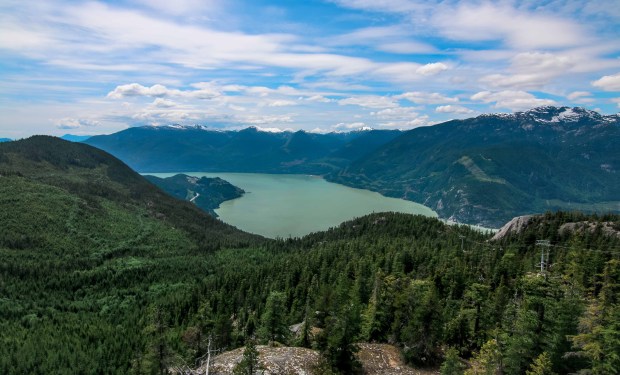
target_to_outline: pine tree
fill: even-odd
[[[526,375],[558,375],[552,371],[552,365],[549,354],[547,352],[543,352],[537,357],[531,365],[529,370],[526,371]]]
[[[463,375],[463,366],[458,355],[458,351],[452,347],[446,351],[446,355],[443,363],[441,366],[440,371],[441,375]]]
[[[497,340],[491,339],[484,344],[478,353],[475,354],[472,360],[472,368],[465,370],[465,375],[495,375],[502,369],[502,361],[500,349]]]
[[[254,373],[262,369],[259,363],[259,355],[254,338],[251,338],[246,341],[246,345],[243,354],[242,360],[234,367],[233,372],[234,375],[254,375]]]
[[[271,292],[267,299],[265,310],[261,317],[261,326],[259,332],[261,339],[271,345],[273,345],[277,342],[285,343],[289,334],[289,329],[286,323],[285,298],[284,292]]]
[[[594,374],[620,374],[620,307],[618,303],[620,296],[620,260],[610,260],[606,265],[603,275],[602,287],[598,297],[591,301],[579,323],[579,334],[572,337],[573,345],[580,350],[580,354],[589,359],[591,363],[591,369]]]

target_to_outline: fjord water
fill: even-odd
[[[279,237],[295,237],[330,228],[348,220],[374,212],[392,211],[436,217],[436,213],[428,207],[405,200],[385,197],[375,192],[352,188],[326,181],[320,177],[303,175],[286,175],[243,173],[217,173],[181,172],[188,175],[199,177],[219,177],[245,190],[246,194],[240,198],[224,202],[216,212],[221,220],[245,231],[272,238]],[[168,177],[177,173],[148,173],[160,177]]]

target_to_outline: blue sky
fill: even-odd
[[[287,1],[195,0],[79,1],[69,0],[27,1],[1,0],[0,13],[0,137],[20,138],[33,134],[103,134],[141,125],[198,124],[218,128],[302,129],[321,132],[349,130],[367,126],[380,129],[407,129],[490,112],[513,112],[543,105],[582,106],[608,114],[620,111],[620,7],[617,0],[582,1],[562,0],[536,1],[465,1],[361,0]]]

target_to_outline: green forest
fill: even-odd
[[[64,142],[48,136],[0,144],[0,374],[164,374],[174,366],[193,365],[206,353],[209,336],[213,349],[228,350],[254,343],[311,347],[320,351],[325,361],[318,373],[355,374],[361,370],[355,354],[359,342],[380,342],[396,344],[409,364],[439,369],[444,374],[565,374],[570,373],[615,374],[620,371],[620,216],[557,212],[534,217],[523,231],[495,240],[466,226],[449,226],[436,219],[402,214],[378,213],[346,222],[335,228],[301,238],[270,240],[238,231],[189,204],[168,196],[113,157],[89,146]],[[589,222],[593,225],[566,229],[565,223]],[[301,323],[301,328],[293,335],[288,326]]]

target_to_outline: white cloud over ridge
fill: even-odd
[[[479,92],[471,96],[470,100],[479,101],[485,103],[492,103],[494,108],[506,108],[514,111],[525,110],[540,106],[553,105],[557,104],[554,100],[548,99],[540,99],[529,93],[524,91],[519,91],[508,90],[504,91],[494,92],[487,91]]]
[[[443,106],[439,106],[435,108],[435,112],[442,113],[467,114],[475,113],[474,112],[474,111],[470,109],[463,106],[453,105],[445,105]]]
[[[457,97],[449,97],[437,92],[432,93],[415,91],[413,92],[406,92],[399,95],[395,96],[395,98],[400,99],[405,99],[413,103],[420,104],[434,104],[451,103],[455,103],[459,101]]]
[[[351,97],[339,100],[338,103],[340,105],[355,105],[363,107],[376,109],[397,107],[398,105],[394,99],[388,97],[382,96],[377,96],[368,95],[364,96]]]
[[[58,129],[68,130],[72,130],[81,128],[86,127],[94,127],[102,125],[99,121],[88,119],[66,118],[58,119],[53,121]]]

